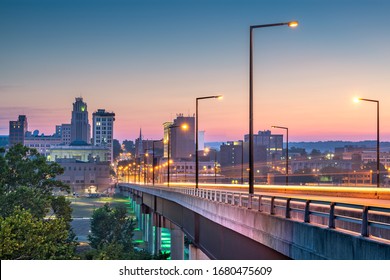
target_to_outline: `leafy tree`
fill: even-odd
[[[6,217],[12,214],[15,208],[18,207],[29,210],[34,217],[42,219],[49,213],[50,209],[51,202],[51,198],[45,194],[43,194],[41,190],[29,187],[23,186],[14,189],[13,191],[3,192],[0,195],[0,216]]]
[[[53,213],[57,218],[61,218],[69,224],[71,222],[72,218],[72,209],[70,205],[72,203],[63,196],[56,196],[58,197],[53,197],[51,200],[51,206]]]
[[[109,243],[104,245],[99,249],[101,250],[96,251],[94,258],[96,259],[103,260],[116,260],[127,259],[131,259],[129,253],[126,254],[122,245],[114,242],[115,243]]]
[[[69,191],[69,187],[60,181],[55,180],[55,177],[63,172],[62,167],[56,163],[47,163],[45,157],[39,154],[36,150],[25,147],[20,144],[12,147],[4,156],[0,156],[0,211],[2,236],[0,240],[1,254],[4,258],[25,259],[49,259],[72,258],[75,247],[75,244],[70,225],[72,209],[69,202],[63,197],[57,197],[53,195],[53,190]],[[16,248],[10,251],[9,242]],[[53,219],[46,217],[50,213]]]
[[[307,154],[306,150],[303,148],[291,147],[290,149],[289,147],[289,152],[290,154],[294,153],[298,153],[302,156],[306,156]]]
[[[128,252],[123,251],[123,246],[117,243],[111,243],[105,245],[101,248],[97,250],[95,249],[85,252],[82,258],[88,260],[164,260],[169,259],[170,253],[160,252],[156,255],[152,255],[145,250],[137,251],[133,250]]]
[[[50,210],[57,214],[71,211],[70,204],[65,202],[64,198],[55,198],[52,194],[55,189],[69,192],[69,186],[55,179],[56,176],[63,173],[63,168],[58,164],[53,162],[51,163],[46,162],[46,158],[38,153],[37,150],[28,148],[18,143],[12,147],[4,157],[0,157],[0,215],[4,217],[12,213],[15,205],[30,210],[31,214],[38,218],[43,218]],[[70,221],[70,216],[68,215],[67,221]]]
[[[112,208],[107,202],[103,207],[96,209],[93,213],[91,221],[91,233],[89,236],[90,244],[93,249],[85,253],[82,258],[91,260],[95,259],[104,260],[138,260],[161,259],[167,259],[169,254],[158,252],[160,253],[154,256],[144,250],[138,251],[134,250],[132,237],[135,225],[134,221],[127,216],[127,208],[123,205]]]
[[[48,164],[45,157],[39,154],[37,150],[28,148],[20,144],[17,144],[12,147],[0,162],[0,178],[2,178],[0,182],[0,187],[3,192],[12,191],[21,186],[24,186],[39,189],[46,194],[50,194],[55,188],[59,188],[62,190],[69,190],[69,187],[60,181],[55,180],[56,176],[63,173],[63,168],[58,164],[53,162]]]
[[[120,144],[118,140],[117,139],[113,139],[113,155],[114,159],[117,158],[122,151],[121,145]]]
[[[309,154],[313,157],[320,157],[322,154],[320,150],[316,149],[312,149],[311,153]]]
[[[129,140],[125,140],[123,141],[123,145],[124,147],[126,152],[129,152],[133,154],[135,153],[135,146],[134,141]]]
[[[91,224],[91,233],[88,238],[89,238],[91,247],[97,249],[102,248],[107,245],[115,243],[122,246],[123,251],[129,251],[133,249],[132,238],[135,225],[134,221],[127,216],[127,208],[123,205],[113,208],[107,203],[102,207],[94,210],[92,217]]]
[[[69,259],[74,259],[75,242],[69,243],[68,237],[69,233],[66,222],[62,219],[40,219],[35,217],[27,210],[18,207],[6,218],[0,217],[0,259],[22,259],[26,260]]]

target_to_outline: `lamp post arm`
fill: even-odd
[[[289,25],[293,22],[283,22],[281,23],[266,24],[258,25],[254,25],[250,26],[251,29],[262,28],[271,27],[278,26]]]
[[[359,100],[373,102],[379,103],[379,100],[368,99],[364,98],[359,98]]]

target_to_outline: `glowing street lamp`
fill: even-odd
[[[147,171],[148,167],[147,169],[149,155],[147,151],[147,149],[144,150],[143,168],[144,174],[143,173],[144,178],[144,185],[146,185],[148,180],[148,175]]]
[[[221,99],[224,97],[221,95],[213,95],[215,96],[210,96],[200,97],[196,98],[196,125],[195,129],[196,133],[195,140],[196,144],[195,151],[195,182],[196,188],[198,188],[199,178],[199,162],[198,151],[199,147],[198,132],[198,121],[199,117],[198,110],[198,102],[199,100],[208,99]]]
[[[289,167],[288,162],[289,158],[288,149],[289,136],[288,129],[287,127],[277,126],[272,126],[272,128],[275,128],[282,129],[286,130],[286,158],[285,162],[286,170],[286,185],[289,185],[289,179],[288,177],[289,173]]]
[[[154,187],[155,184],[155,167],[156,169],[155,162],[155,143],[160,142],[164,141],[163,140],[163,139],[159,140],[154,140],[152,143],[152,150],[153,154],[152,161],[152,183]]]
[[[250,26],[250,43],[249,62],[250,60],[249,67],[249,193],[252,194],[254,193],[254,153],[253,132],[253,44],[253,30],[259,28],[272,27],[281,26],[285,25],[292,28],[298,26],[298,21],[290,21],[290,22],[267,24]]]
[[[360,101],[362,101],[373,102],[377,104],[377,141],[376,146],[377,164],[376,176],[377,180],[377,188],[381,187],[380,186],[380,145],[380,141],[379,134],[380,136],[379,119],[379,100],[368,99],[364,98],[354,98],[354,102],[357,103]]]

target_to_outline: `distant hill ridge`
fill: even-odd
[[[371,148],[375,148],[376,146],[376,141],[368,140],[364,141],[329,141],[307,142],[291,142],[289,143],[289,147],[303,148],[308,152],[309,152],[314,149],[320,150],[322,152],[329,151],[333,151],[336,149],[334,148],[339,148],[347,146],[354,146]],[[382,149],[386,149],[384,148],[390,149],[390,142],[380,142],[380,148]]]
[[[300,148],[304,148],[307,152],[311,152],[314,149],[320,150],[322,152],[330,151],[333,152],[336,148],[348,146],[355,146],[371,148],[376,148],[376,141],[372,140],[358,141],[339,141],[324,141],[302,142],[289,142],[289,148],[293,147]],[[219,150],[220,146],[223,142],[209,142],[204,145]],[[390,150],[390,142],[383,141],[385,142],[380,142],[380,149]]]

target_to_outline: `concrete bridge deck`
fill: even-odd
[[[390,244],[386,237],[390,233],[389,208],[381,208],[374,204],[370,205],[351,205],[344,202],[326,201],[278,196],[276,197],[266,193],[257,194],[250,198],[244,193],[219,190],[194,189],[186,187],[178,188],[156,188],[122,184],[121,187],[138,195],[143,203],[161,215],[172,221],[190,236],[193,240],[211,259],[233,259],[237,257],[218,247],[231,245],[232,239],[224,237],[224,232],[233,231],[246,238],[273,250],[265,254],[247,254],[248,258],[281,258],[273,255],[273,251],[288,258],[299,259],[390,259]],[[213,230],[214,236],[207,234],[214,223],[221,227]],[[202,225],[196,224],[194,217],[205,219]],[[386,204],[385,199],[371,198],[370,202],[379,201]],[[235,254],[242,259],[246,254]],[[257,250],[268,250],[260,246]],[[237,242],[241,242],[238,237]]]

